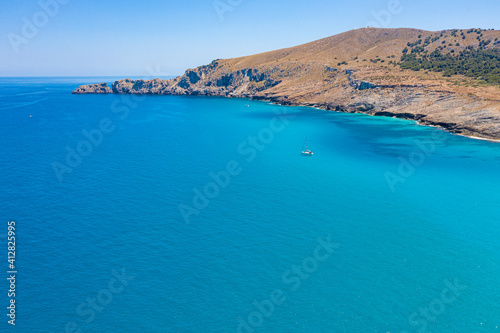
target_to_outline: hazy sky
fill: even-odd
[[[141,1],[123,0],[2,0],[0,4],[0,76],[85,76],[100,75],[129,76],[164,76],[182,74],[185,69],[208,63],[213,59],[241,56],[297,45],[353,29],[367,26],[396,27],[410,27],[428,30],[440,30],[450,28],[491,28],[500,29],[500,0],[475,1],[397,0],[309,0],[305,1],[259,0],[145,0]]]

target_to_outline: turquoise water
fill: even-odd
[[[6,250],[7,221],[15,219],[17,236],[16,327],[8,326],[5,314],[0,326],[1,331],[37,332],[287,332],[497,332],[500,325],[499,296],[499,184],[500,144],[468,139],[402,120],[322,111],[310,108],[288,107],[241,99],[169,96],[70,95],[71,91],[81,83],[110,81],[114,78],[1,78],[0,91],[0,203],[2,246]],[[299,155],[307,136],[313,157]],[[8,305],[6,280],[2,278],[2,309]],[[3,269],[7,277],[7,249]],[[93,133],[92,142],[81,132]]]

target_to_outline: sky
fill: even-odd
[[[307,0],[303,1],[263,0],[103,0],[2,0],[0,4],[0,76],[125,76],[164,77],[183,74],[186,69],[209,63],[216,58],[229,58],[253,54],[298,45],[353,29],[369,26],[389,28],[408,27],[434,31],[455,28],[463,29],[467,28],[500,29],[500,0],[469,1],[457,0],[452,1],[406,0]]]

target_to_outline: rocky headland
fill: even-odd
[[[445,71],[425,65],[425,57],[438,51],[456,54],[477,48],[481,50],[496,50],[500,48],[500,32],[493,30],[481,30],[481,38],[475,29],[473,33],[460,30],[451,30],[432,32],[414,29],[386,29],[366,28],[348,32],[295,47],[239,58],[215,60],[210,64],[187,70],[184,75],[170,80],[137,80],[125,79],[114,82],[110,88],[106,83],[79,86],[73,94],[139,94],[216,96],[250,98],[288,105],[310,106],[335,111],[364,113],[377,116],[387,116],[417,120],[420,124],[439,126],[451,132],[464,135],[496,140],[500,139],[500,85],[492,83],[497,77],[489,75],[487,79],[470,73],[449,75]],[[416,68],[408,69],[401,65],[402,55],[413,53],[424,54],[423,71]],[[422,63],[418,57],[411,65]]]

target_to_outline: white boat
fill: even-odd
[[[312,151],[307,148],[307,137],[306,140],[304,144],[302,149],[301,154],[305,156],[312,156],[315,154]]]

